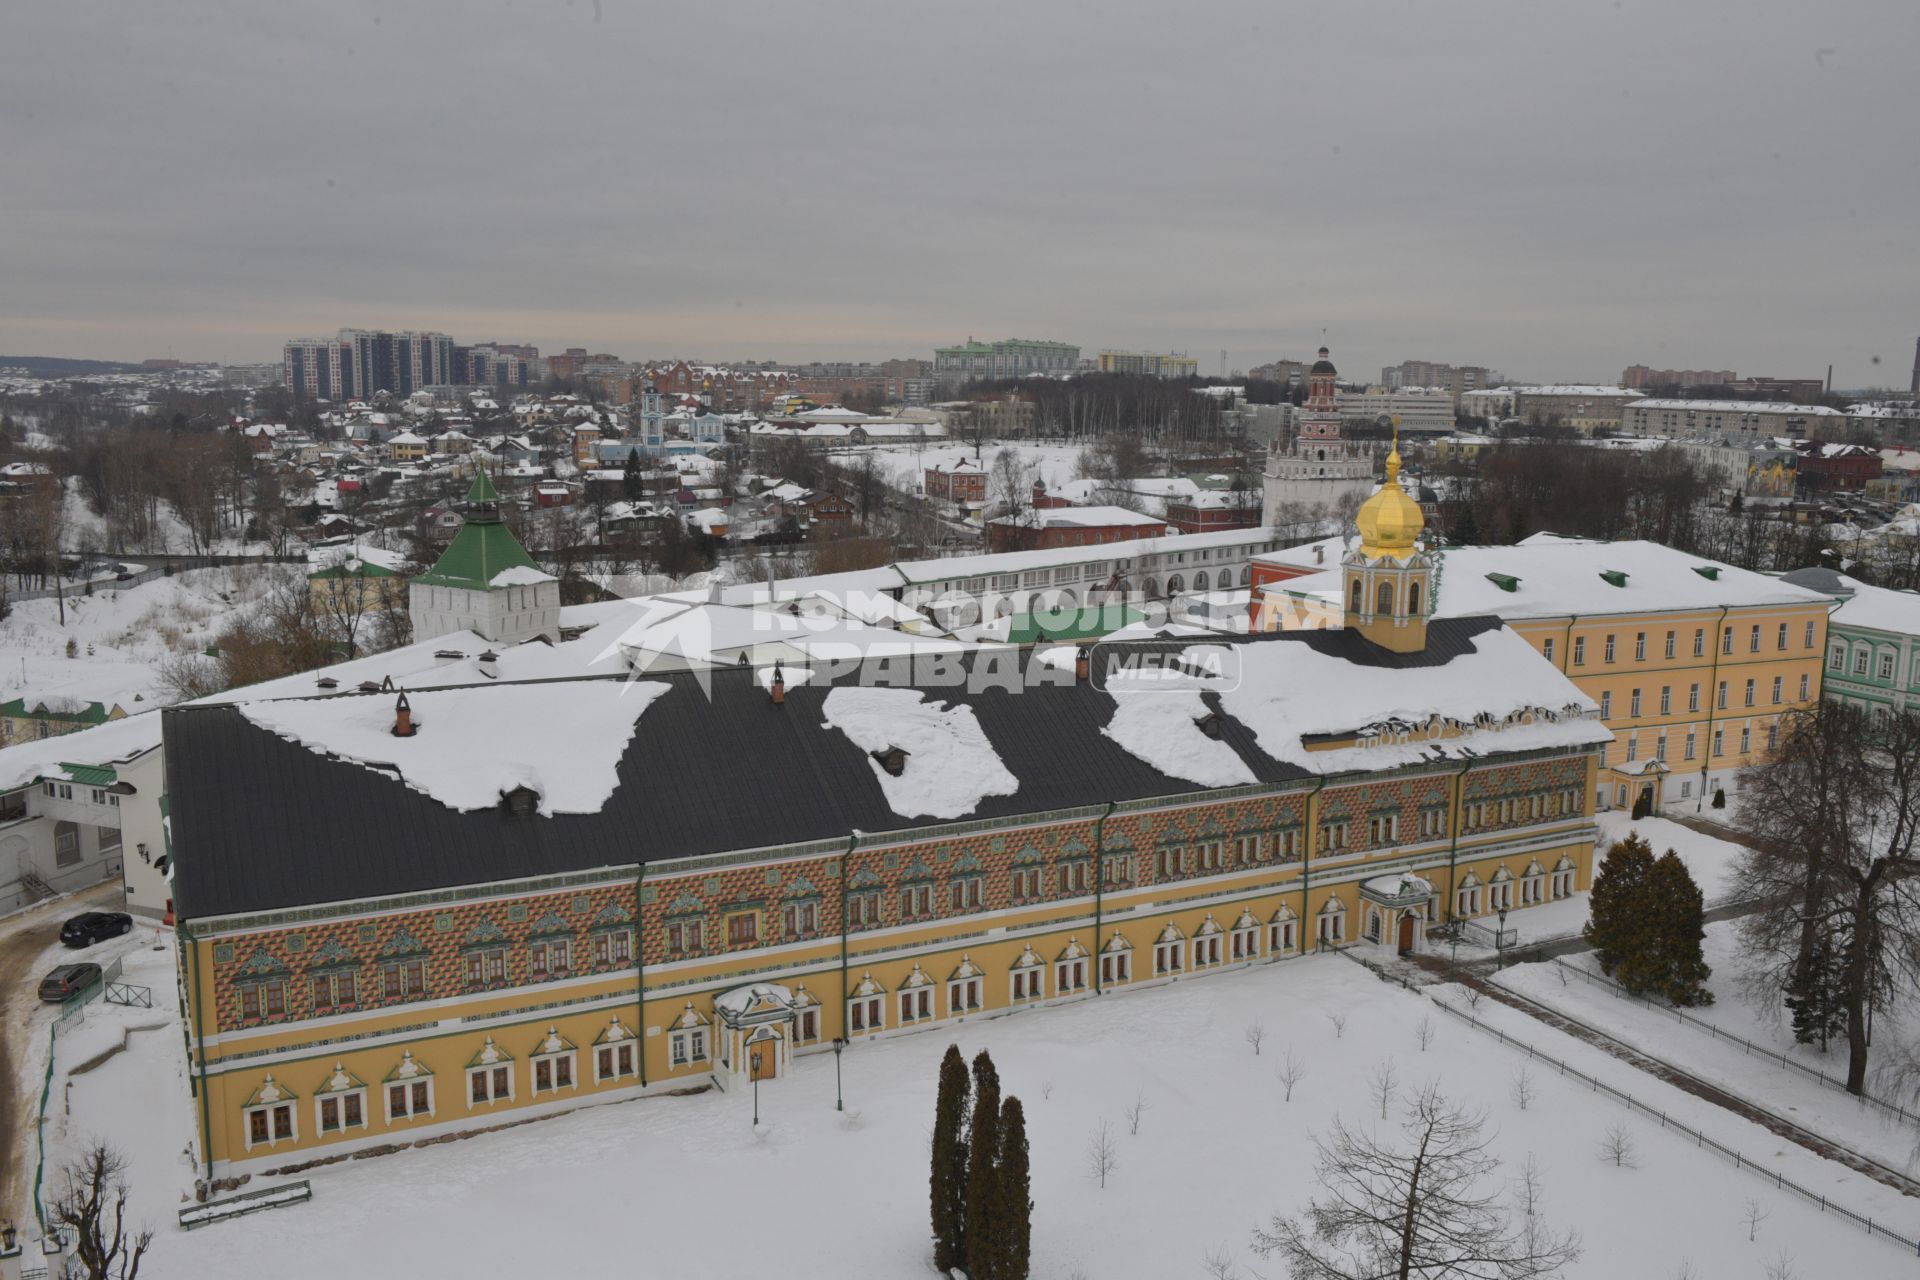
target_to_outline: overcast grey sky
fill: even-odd
[[[1564,0],[1175,4],[569,2],[12,3],[0,18],[0,353],[273,360],[284,338],[354,325],[442,329],[458,337],[717,359],[918,356],[972,333],[1190,351],[1208,372],[1309,351],[1324,328],[1341,364],[1357,374],[1406,357],[1485,363],[1528,379],[1612,379],[1631,361],[1776,374],[1905,385],[1920,317],[1920,4],[1908,0],[1736,4],[1686,0]]]

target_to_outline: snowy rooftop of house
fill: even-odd
[[[1726,414],[1762,413],[1771,414],[1789,414],[1813,417],[1844,417],[1841,411],[1826,406],[1806,405],[1788,402],[1769,402],[1649,398],[1636,401],[1635,410],[1672,411]]]
[[[862,831],[869,846],[930,823],[1088,810],[1112,800],[1189,796],[1219,786],[1302,783],[1316,775],[1399,768],[1506,753],[1588,751],[1610,738],[1591,701],[1494,618],[1436,621],[1422,654],[1391,655],[1349,631],[1300,632],[1248,640],[1178,640],[1096,648],[1097,679],[1077,682],[1070,664],[1029,662],[1019,650],[977,650],[953,661],[960,678],[943,682],[901,659],[794,676],[776,706],[763,672],[740,668],[649,675],[634,689],[619,679],[496,685],[409,693],[419,734],[393,738],[394,693],[188,706],[163,712],[173,839],[195,855],[176,864],[176,895],[185,919],[630,866],[635,862],[838,840]],[[500,795],[524,784],[539,792],[539,814],[516,812]],[[342,832],[404,832],[404,840],[342,839]],[[1113,665],[1123,651],[1158,659]]]
[[[1002,518],[992,522],[998,524],[1015,524],[1027,527],[1050,528],[1058,527],[1163,526],[1164,520],[1123,507],[1110,505],[1097,505],[1037,509],[1023,514],[1020,518]]]
[[[121,765],[162,744],[162,716],[145,712],[64,735],[26,741],[0,750],[0,792],[32,784],[41,777],[59,774],[62,764]]]
[[[1646,541],[1596,542],[1539,534],[1515,546],[1454,548],[1443,552],[1443,570],[1434,601],[1435,617],[1495,616],[1517,618],[1702,609],[1730,605],[1794,605],[1821,601],[1821,596],[1775,578],[1725,565]],[[1512,580],[1513,590],[1489,574]]]
[[[1843,575],[1836,575],[1844,589],[1852,590],[1852,595],[1833,612],[1829,620],[1832,625],[1873,630],[1908,636],[1920,635],[1920,592],[1894,590],[1869,585]]]
[[[1643,398],[1644,393],[1636,389],[1588,384],[1549,384],[1514,388],[1515,394],[1541,396],[1562,396]]]

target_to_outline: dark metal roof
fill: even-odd
[[[904,818],[889,808],[866,753],[821,720],[830,684],[793,686],[776,707],[748,669],[647,676],[675,686],[649,705],[618,766],[619,785],[598,813],[516,817],[502,808],[462,813],[358,763],[329,757],[252,724],[235,704],[167,708],[163,722],[177,911],[190,919],[566,873],[658,860],[934,825],[934,819]],[[1100,732],[1114,713],[1114,701],[1090,683],[1022,689],[928,688],[929,697],[970,706],[1019,788],[1013,795],[988,797],[968,818],[994,818],[1203,790],[1194,783],[1159,773]],[[1390,654],[1349,631],[1290,632],[1236,643],[1299,643],[1368,667],[1435,667],[1473,649],[1472,637],[1501,624],[1494,618],[1433,621],[1424,654]],[[1247,727],[1223,714],[1222,736],[1260,781],[1275,782],[1308,775],[1263,753]],[[1135,648],[1178,654],[1192,640],[1148,642]],[[483,699],[494,686],[466,686],[463,693]]]

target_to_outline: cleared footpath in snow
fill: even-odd
[[[1557,973],[1553,964],[1527,964],[1489,975],[1498,985],[1626,1043],[1689,1074],[1734,1093],[1787,1120],[1909,1176],[1916,1174],[1915,1150],[1920,1144],[1920,1126],[1769,1058],[1747,1052],[1740,1043],[1685,1024],[1663,1007],[1615,994],[1612,988]],[[1714,971],[1715,1005],[1685,1011],[1688,1016],[1841,1081],[1845,1078],[1846,1054],[1843,1042],[1823,1056],[1813,1047],[1796,1045],[1779,1020],[1752,1009],[1738,989],[1737,921],[1709,925],[1706,952]],[[1881,1057],[1890,1056],[1899,1040],[1899,1023],[1891,1017],[1882,1017],[1877,1028]],[[1598,975],[1597,962],[1590,954],[1570,958],[1564,963]]]
[[[1391,1057],[1401,1097],[1432,1080],[1453,1100],[1488,1109],[1492,1149],[1510,1178],[1531,1152],[1543,1167],[1548,1222],[1581,1230],[1587,1250],[1570,1277],[1669,1276],[1688,1258],[1699,1275],[1758,1275],[1781,1247],[1799,1260],[1799,1275],[1897,1276],[1920,1266],[1891,1247],[1627,1113],[1617,1102],[1535,1067],[1537,1096],[1524,1111],[1509,1096],[1521,1055],[1345,959],[1328,955],[1233,971],[854,1046],[844,1059],[847,1112],[836,1112],[833,1055],[811,1054],[761,1090],[758,1131],[748,1093],[659,1098],[601,1107],[460,1142],[312,1170],[313,1201],[184,1234],[172,1224],[185,1178],[174,1137],[190,1107],[166,1059],[181,1053],[178,1035],[139,1036],[76,1086],[73,1138],[117,1086],[133,1091],[151,1074],[171,1113],[138,1120],[114,1103],[102,1120],[157,1130],[134,1146],[136,1210],[161,1230],[143,1277],[445,1275],[563,1267],[570,1274],[826,1277],[927,1275],[927,1149],[938,1061],[948,1043],[993,1051],[1005,1088],[1025,1101],[1032,1147],[1035,1277],[1195,1276],[1216,1250],[1273,1277],[1280,1269],[1248,1254],[1249,1232],[1274,1212],[1298,1213],[1318,1190],[1313,1143],[1338,1113],[1351,1124],[1380,1124],[1368,1079]],[[1731,1116],[1672,1089],[1669,1111],[1914,1234],[1920,1206]],[[1104,1119],[1118,1143],[1119,1165],[1103,1191],[1086,1173],[1088,1137]],[[1635,1126],[1638,1168],[1603,1163],[1597,1149],[1608,1126]],[[1631,1068],[1571,1040],[1553,1047],[1559,1054],[1642,1087]],[[1275,1073],[1290,1049],[1305,1071],[1288,1103]],[[1770,1213],[1753,1243],[1740,1217],[1744,1201],[1758,1197]],[[1515,1033],[1546,1043],[1555,1035],[1514,1012]],[[1266,1030],[1258,1056],[1245,1035],[1256,1023]],[[1137,1134],[1126,1113],[1142,1103]]]

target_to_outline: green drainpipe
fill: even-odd
[[[848,845],[840,860],[839,874],[840,890],[840,970],[842,1033],[841,1039],[850,1041],[847,1024],[849,992],[848,979],[848,961],[849,939],[847,912],[848,861],[859,845],[860,833],[856,830],[850,834]]]
[[[1450,817],[1450,837],[1447,918],[1449,925],[1457,928],[1455,905],[1457,898],[1456,890],[1458,838],[1464,820],[1463,801],[1464,778],[1473,766],[1469,760],[1455,776],[1454,785],[1453,811]]]
[[[189,997],[193,1010],[196,1051],[197,1092],[199,1096],[202,1146],[207,1182],[211,1183],[213,1175],[210,1141],[210,1107],[206,1078],[206,1054],[202,1013],[203,1003],[198,986],[197,953],[193,937],[181,919],[176,925],[176,944],[185,948],[189,972]]]
[[[1303,810],[1303,817],[1306,829],[1304,833],[1301,897],[1302,903],[1299,919],[1300,930],[1303,935],[1310,920],[1309,896],[1311,861],[1317,834],[1317,818],[1316,801],[1326,782],[1326,775],[1320,775],[1309,795]],[[1306,954],[1305,940],[1303,936],[1300,941],[1300,953]],[[1316,928],[1316,950],[1318,946],[1318,936]]]
[[[1094,983],[1096,995],[1103,994],[1103,985],[1100,966],[1103,950],[1102,942],[1104,879],[1104,825],[1118,803],[1110,800],[1106,804],[1105,810],[1096,821],[1094,829],[1094,851],[1096,863],[1095,885],[1096,889],[1096,916],[1094,960]]]
[[[643,887],[646,864],[640,861],[637,865],[635,884],[634,939],[634,954],[636,966],[636,991],[638,1006],[636,1035],[639,1040],[637,1055],[640,1086],[644,1089],[648,1083],[645,1056],[645,1043],[646,1035],[644,971]]]

